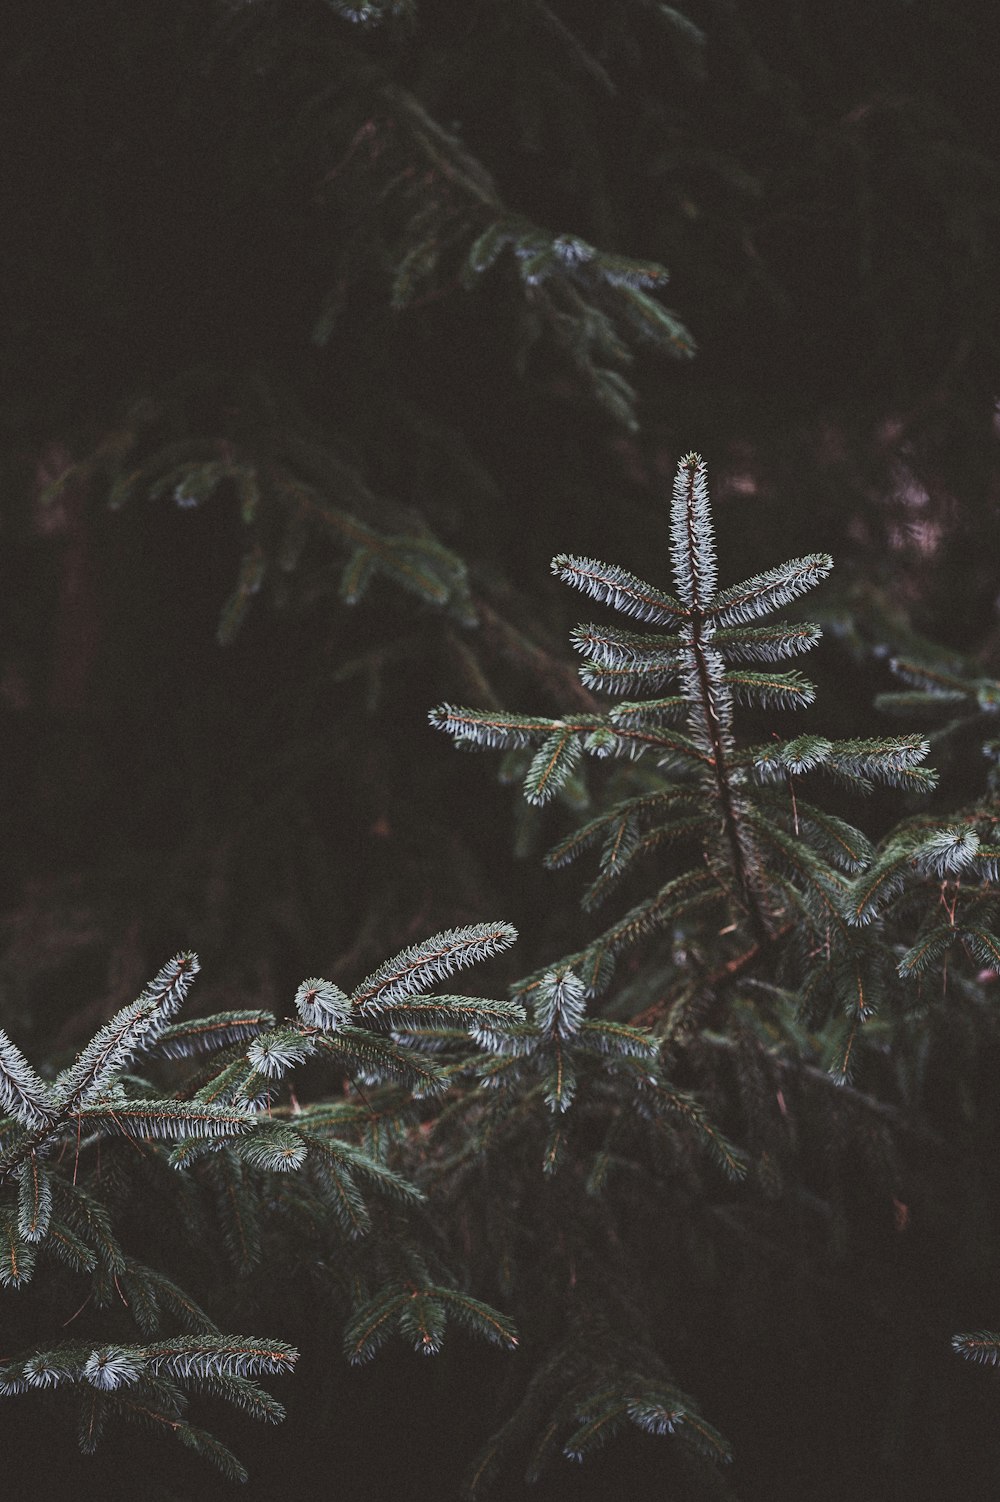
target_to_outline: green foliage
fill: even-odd
[[[404,1218],[425,1197],[387,1161],[391,1133],[362,1145],[350,1139],[352,1120],[342,1100],[303,1107],[280,1103],[281,1079],[311,1056],[332,1057],[365,1080],[364,1113],[381,1098],[391,1115],[404,1120],[420,1095],[443,1089],[447,1080],[437,1059],[420,1056],[419,1028],[428,1020],[452,1022],[460,1035],[517,1024],[525,1014],[514,1003],[423,995],[431,984],[508,947],[517,935],[507,924],[481,924],[437,934],[387,961],[349,996],[322,978],[304,982],[295,998],[297,1017],[283,1026],[266,1012],[232,1012],[176,1023],[174,1019],[200,966],[192,953],[171,960],[137,999],[102,1026],[72,1064],[49,1082],[36,1073],[7,1034],[0,1032],[0,1097],[8,1117],[2,1121],[0,1281],[8,1297],[25,1297],[41,1255],[50,1281],[60,1265],[91,1281],[89,1298],[105,1319],[105,1332],[6,1356],[0,1366],[0,1393],[15,1396],[56,1389],[77,1398],[81,1449],[90,1454],[111,1418],[158,1426],[240,1481],[247,1473],[224,1445],[186,1420],[189,1392],[210,1392],[265,1422],[278,1422],[285,1410],[253,1379],[291,1372],[299,1353],[281,1341],[224,1333],[164,1268],[149,1266],[128,1251],[115,1226],[124,1190],[118,1176],[154,1177],[172,1215],[213,1217],[234,1269],[245,1274],[264,1258],[264,1237],[278,1233],[284,1205],[267,1183],[270,1175],[294,1175],[305,1184],[295,1203],[297,1222],[308,1221],[314,1238],[341,1243],[340,1290],[352,1289],[355,1308],[344,1339],[352,1361],[370,1355],[396,1329],[425,1353],[439,1350],[449,1318],[507,1349],[518,1343],[510,1320],[441,1278],[423,1290],[390,1274],[390,1265],[416,1267],[418,1228]],[[212,1060],[202,1072],[163,1095],[155,1083],[132,1072],[138,1061],[155,1057]],[[140,1344],[111,1334],[124,1322],[114,1307],[114,1292],[143,1335],[158,1337]],[[125,1137],[140,1161],[115,1153],[116,1140]],[[350,1257],[347,1248],[367,1238],[374,1249]],[[180,1171],[172,1187],[161,1167]]]
[[[598,996],[610,984],[612,962],[636,943],[665,930],[682,953],[707,925],[719,925],[733,946],[764,945],[775,963],[782,964],[781,949],[811,950],[815,959],[799,973],[809,992],[865,1021],[874,1011],[876,957],[855,928],[871,919],[876,890],[891,886],[898,865],[912,858],[912,851],[875,860],[867,838],[840,817],[800,800],[799,786],[820,770],[854,791],[870,791],[877,784],[922,792],[934,787],[934,775],[921,765],[930,748],[920,736],[833,740],[814,733],[747,746],[735,738],[735,705],[742,702],[767,713],[809,705],[815,691],[800,674],[731,667],[742,659],[772,663],[813,645],[819,629],[780,621],[762,630],[755,623],[821,581],[833,564],[827,555],[809,555],[720,590],[718,586],[714,530],[703,461],[690,454],[678,466],[670,514],[670,558],[676,597],[615,566],[559,554],[552,564],[556,575],[601,602],[673,633],[648,635],[590,623],[576,628],[572,644],[585,656],[581,674],[589,687],[617,693],[650,693],[599,714],[552,720],[442,706],[430,718],[463,745],[515,748],[539,745],[524,779],[525,796],[536,805],[551,799],[574,772],[584,752],[601,760],[656,760],[657,772],[634,779],[643,789],[622,798],[630,776],[619,777],[612,806],[555,848],[549,864],[561,865],[588,844],[600,843],[600,873],[584,901],[596,907],[639,858],[670,851],[675,874],[571,959],[589,996]],[[671,684],[680,690],[667,699],[652,696]],[[950,860],[960,859],[946,837]]]
[[[878,846],[841,816],[806,801],[798,789],[812,773],[825,773],[853,795],[883,786],[926,796],[937,779],[924,765],[930,742],[919,735],[832,739],[813,733],[747,745],[736,734],[735,705],[741,701],[767,716],[812,702],[813,688],[798,674],[732,668],[734,661],[773,663],[815,644],[819,628],[784,621],[761,629],[758,618],[795,599],[830,571],[831,559],[814,554],[720,590],[704,463],[692,454],[679,464],[671,508],[671,562],[676,595],[615,566],[560,553],[552,571],[594,599],[671,634],[639,633],[597,624],[579,625],[572,636],[588,688],[647,695],[601,712],[552,718],[442,705],[430,718],[459,745],[521,753],[536,748],[522,780],[528,803],[544,804],[563,790],[585,756],[624,763],[622,772],[596,782],[598,812],[551,849],[545,863],[558,869],[596,845],[600,872],[583,899],[591,910],[640,863],[660,866],[653,889],[580,951],[516,984],[515,993],[532,1007],[532,1025],[479,1037],[494,1057],[482,1072],[482,1085],[529,1099],[535,1091],[557,1119],[542,1152],[545,1174],[565,1173],[572,1149],[560,1122],[582,1110],[581,1083],[599,1056],[605,1081],[587,1103],[606,1135],[587,1180],[588,1193],[603,1194],[609,1173],[636,1170],[621,1142],[623,1115],[643,1116],[661,1130],[672,1118],[697,1131],[725,1172],[740,1179],[751,1165],[766,1194],[775,1170],[769,1150],[754,1148],[755,1120],[767,1111],[766,1061],[822,1057],[841,1088],[885,1046],[877,1015],[894,1001],[900,1038],[923,1005],[927,976],[947,977],[951,951],[990,978],[1000,972],[996,908],[996,805],[993,793],[955,819],[915,814],[898,823]],[[652,1431],[688,1437],[718,1460],[727,1447],[681,1395],[665,1397],[652,1376],[605,1360],[600,1387],[574,1386],[559,1367],[569,1394],[542,1425],[542,1454],[573,1419],[579,1426],[563,1442],[564,1454],[578,1459],[630,1420]],[[749,1086],[744,1145],[725,1141],[700,1098],[678,1090],[671,1076],[680,1067],[700,1069],[702,1094],[724,1110],[705,1057],[705,1044],[742,1053],[740,1091]],[[906,710],[972,705],[981,716],[995,711],[994,684],[895,663],[894,670],[924,693],[898,696]],[[655,999],[630,1023],[586,1017],[587,1004],[621,1009],[610,994],[616,960],[641,941]],[[996,1361],[996,1336],[955,1336],[954,1349],[971,1360]],[[468,1495],[478,1495],[506,1442],[502,1430],[474,1469]],[[524,1425],[538,1393],[527,1395],[510,1432]],[[865,1065],[865,1036],[874,1030],[876,1040]],[[757,992],[738,994],[755,971]],[[509,1100],[507,1124],[522,1108]]]
[[[3,281],[11,296],[0,368],[6,508],[2,673],[8,869],[0,966],[0,1270],[8,1412],[48,1440],[47,1405],[75,1407],[84,1451],[119,1419],[173,1436],[236,1479],[241,1463],[186,1413],[221,1404],[271,1425],[283,1409],[257,1381],[288,1369],[292,1347],[226,1332],[274,1328],[300,1347],[310,1375],[284,1385],[297,1420],[260,1448],[253,1485],[275,1491],[302,1470],[300,1435],[347,1475],[398,1449],[410,1488],[448,1492],[447,1463],[493,1422],[467,1488],[518,1487],[620,1435],[614,1486],[688,1497],[809,1487],[944,1493],[984,1447],[962,1365],[951,1389],[933,1357],[994,1295],[998,963],[995,570],[998,166],[992,80],[974,6],[849,3],[837,13],[784,0],[467,5],[461,0],[151,0],[142,7],[43,0],[12,23],[2,66],[13,176]],[[658,557],[664,526],[652,496],[686,429],[715,453],[721,539],[747,579],[722,586],[703,467],[682,460],[663,587],[589,554]],[[389,1337],[442,1360],[431,1383],[380,1403],[377,1439],[334,1372],[342,1332],[346,1361],[366,1361]],[[494,745],[525,794],[507,840],[504,802],[428,745],[422,709],[447,694],[484,707],[439,715],[465,749]],[[504,946],[508,928],[471,921],[490,910],[517,916],[527,957],[508,1001],[424,993],[451,969]],[[558,612],[526,564],[575,539],[555,574],[626,620],[578,627],[579,676],[551,645]],[[182,933],[227,976],[198,1018],[176,1016],[194,962],[181,956],[128,1008],[134,981]],[[792,661],[819,642],[819,626],[773,616],[827,576],[829,557],[843,585],[811,683]],[[875,703],[921,733],[884,735],[867,702],[890,651],[904,689]],[[557,870],[590,853],[580,916]],[[511,1351],[510,1362],[465,1355],[451,1329]],[[995,1335],[955,1336],[959,1355],[992,1361]],[[156,1488],[142,1438],[134,1448],[137,1494]],[[668,265],[705,359],[665,295]],[[908,617],[952,646],[916,642]],[[572,1480],[600,1489],[601,1460]],[[656,1452],[638,1487],[621,1478]]]

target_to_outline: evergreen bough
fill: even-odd
[[[430,718],[460,746],[503,750],[507,779],[519,768],[527,801],[539,806],[563,794],[572,809],[589,799],[580,771],[587,757],[623,765],[596,793],[599,811],[557,843],[545,860],[554,869],[596,846],[599,872],[583,898],[592,911],[642,862],[660,867],[652,890],[580,950],[515,984],[514,994],[530,1008],[530,1023],[479,1038],[495,1057],[481,1072],[482,1083],[505,1095],[480,1139],[491,1158],[490,1133],[517,1134],[539,1101],[551,1116],[541,1164],[548,1175],[563,1167],[586,1196],[607,1197],[611,1180],[631,1179],[631,1193],[610,1197],[638,1212],[639,1197],[678,1193],[672,1179],[698,1140],[732,1180],[751,1174],[765,1198],[779,1193],[773,1129],[763,1126],[775,1099],[788,1117],[787,1081],[804,1081],[803,1113],[822,1076],[809,1059],[825,1056],[829,1080],[845,1089],[837,1136],[855,1139],[882,1177],[894,1159],[880,1102],[848,1088],[864,1029],[888,999],[896,1001],[903,1034],[919,1001],[920,976],[954,944],[964,949],[966,965],[1000,968],[991,882],[997,869],[995,796],[946,823],[932,814],[907,816],[877,848],[858,828],[803,794],[819,772],[850,796],[881,786],[924,795],[936,785],[921,734],[833,740],[815,732],[746,742],[736,734],[736,706],[744,703],[762,715],[810,705],[815,689],[800,673],[775,666],[813,647],[821,630],[809,622],[766,619],[826,577],[833,561],[821,553],[800,558],[720,589],[704,462],[691,453],[678,466],[671,507],[672,591],[595,559],[560,553],[551,564],[557,577],[650,630],[586,623],[572,633],[586,688],[623,696],[611,709],[553,717],[442,704]],[[676,1433],[714,1461],[729,1457],[726,1444],[678,1389],[663,1387],[662,1359],[644,1335],[642,1309],[652,1289],[618,1284],[611,1272],[617,1233],[603,1226],[606,1242],[590,1298],[616,1318],[587,1313],[604,1338],[571,1327],[471,1472],[468,1495],[475,1496],[512,1446],[539,1432],[528,1478],[556,1448],[577,1459],[630,1421],[658,1433]],[[994,708],[993,687],[897,665],[906,682],[919,679],[929,698]],[[748,1134],[745,1146],[725,1137],[709,1106],[731,1111],[716,1065],[718,1054],[732,1056]],[[658,939],[637,980],[612,991],[616,962],[639,942]],[[996,1362],[1000,1336],[956,1335],[955,1350],[977,1361]],[[645,1003],[629,1022],[616,1020],[636,995]],[[695,1069],[702,1089],[677,1088]],[[915,911],[926,928],[912,945]]]
[[[291,1372],[299,1353],[281,1340],[225,1332],[164,1267],[148,1265],[123,1242],[119,1227],[130,1194],[141,1195],[150,1218],[157,1203],[180,1221],[190,1246],[221,1241],[233,1270],[244,1275],[269,1256],[287,1260],[299,1239],[349,1308],[344,1352],[351,1361],[367,1359],[396,1331],[425,1353],[438,1351],[449,1319],[508,1349],[518,1342],[509,1319],[468,1294],[442,1267],[432,1270],[411,1213],[425,1197],[387,1161],[400,1134],[424,1100],[445,1090],[449,1079],[426,1044],[440,1027],[501,1030],[525,1015],[515,1002],[425,994],[434,983],[509,946],[517,935],[507,923],[486,923],[439,933],[386,961],[350,995],[320,977],[302,983],[295,997],[295,1015],[281,1023],[259,1009],[174,1021],[200,965],[191,952],[174,957],[135,1001],[102,1026],[75,1061],[52,1080],[42,1079],[7,1035],[0,1031],[0,1281],[5,1298],[25,1299],[40,1278],[54,1304],[89,1312],[87,1338],[51,1339],[0,1359],[0,1394],[75,1397],[81,1449],[92,1452],[110,1420],[126,1420],[170,1433],[238,1480],[247,1474],[229,1448],[187,1418],[189,1392],[214,1393],[266,1423],[281,1420],[285,1410],[255,1379]],[[292,1069],[312,1057],[354,1080],[358,1105],[344,1096],[301,1107],[282,1085]],[[134,1067],[156,1060],[200,1061],[200,1069],[169,1092]],[[64,1285],[63,1271],[90,1282],[83,1305]],[[269,1181],[273,1175],[294,1175],[297,1189],[283,1196]]]
[[[533,1481],[555,1455],[580,1460],[628,1426],[677,1439],[695,1467],[729,1459],[729,1446],[678,1381],[647,1315],[659,1293],[629,1262],[627,1224],[647,1205],[683,1199],[691,1183],[723,1224],[733,1212],[707,1192],[712,1181],[775,1195],[782,1155],[765,1120],[774,1098],[787,1115],[786,1081],[839,1083],[849,1129],[869,1154],[893,1161],[883,1106],[848,1085],[866,1028],[890,999],[909,1027],[930,974],[997,965],[995,791],[948,819],[909,813],[877,847],[844,817],[803,795],[817,772],[848,797],[882,786],[921,795],[935,785],[921,735],[841,739],[769,732],[772,716],[812,704],[814,686],[784,663],[816,644],[817,625],[772,617],[828,575],[831,559],[814,553],[720,588],[704,462],[692,453],[679,463],[671,504],[669,591],[598,560],[560,553],[552,569],[564,581],[629,618],[629,627],[586,622],[574,631],[588,709],[555,718],[443,705],[430,718],[463,745],[502,749],[532,805],[586,802],[585,759],[598,763],[593,813],[548,853],[554,869],[596,846],[598,871],[583,900],[592,913],[623,883],[639,898],[582,948],[515,982],[510,1001],[427,992],[458,969],[506,949],[516,935],[504,922],[446,930],[387,959],[349,994],[322,977],[303,981],[285,1020],[258,1009],[177,1018],[199,962],[181,953],[53,1079],[36,1072],[10,1038],[0,1033],[0,1280],[7,1298],[25,1302],[45,1279],[48,1308],[66,1306],[82,1334],[38,1341],[0,1362],[2,1393],[75,1400],[81,1447],[92,1451],[109,1420],[136,1421],[173,1434],[237,1479],[246,1473],[228,1447],[187,1417],[190,1395],[206,1391],[269,1423],[285,1411],[257,1380],[292,1370],[298,1353],[282,1341],[223,1330],[170,1261],[130,1245],[129,1195],[164,1205],[191,1244],[218,1249],[240,1275],[284,1263],[318,1277],[342,1313],[347,1360],[365,1362],[396,1332],[424,1355],[439,1352],[449,1320],[510,1351],[526,1323],[536,1337],[517,1398],[467,1473],[465,1495],[475,1499],[513,1462]],[[895,665],[909,691],[881,707],[964,712],[966,728],[995,713],[994,684],[910,662]],[[298,1067],[332,1065],[341,1088],[302,1105],[290,1082]],[[1000,1337],[977,1332],[954,1336],[954,1349],[971,1360],[996,1361]],[[641,943],[648,953],[615,990],[616,965]],[[736,731],[740,704],[768,728],[747,740]],[[72,1314],[69,1283],[88,1280],[85,1302]],[[640,874],[656,861],[659,874],[643,896]],[[601,710],[595,691],[619,696]]]
[[[779,967],[790,955],[800,994],[814,1017],[837,1007],[849,1020],[837,1047],[836,1070],[846,1080],[858,1029],[874,1013],[886,990],[880,947],[863,931],[877,910],[877,895],[865,873],[883,870],[863,832],[803,794],[818,773],[852,793],[870,793],[877,784],[920,794],[934,787],[935,775],[923,765],[930,745],[921,735],[832,740],[814,732],[746,744],[736,734],[736,709],[741,703],[766,714],[809,706],[815,687],[799,672],[773,666],[811,649],[820,636],[820,627],[804,621],[764,620],[823,580],[833,566],[827,554],[805,555],[726,588],[719,588],[713,523],[703,460],[691,453],[678,464],[670,515],[670,556],[675,592],[650,584],[618,566],[562,553],[551,562],[555,575],[593,599],[657,630],[637,631],[591,622],[576,627],[571,640],[584,659],[579,673],[589,689],[627,697],[611,709],[556,719],[443,705],[430,718],[460,744],[534,752],[524,773],[524,792],[530,803],[544,804],[569,784],[584,758],[655,761],[656,770],[631,776],[633,788],[556,845],[546,858],[550,867],[562,866],[590,846],[598,846],[598,874],[584,896],[585,907],[596,908],[638,861],[656,856],[671,874],[664,883],[567,960],[591,999],[607,991],[617,957],[649,934],[675,935],[670,998],[658,1005],[678,1034],[709,1007],[716,1023],[722,1014],[684,957],[696,934],[729,935],[724,965],[739,968],[762,951]],[[949,841],[937,828],[922,836],[922,857],[933,860],[928,842]],[[539,982],[533,976],[522,989],[527,996]]]

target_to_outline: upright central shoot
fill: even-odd
[[[933,785],[933,773],[921,766],[929,747],[919,736],[833,741],[815,734],[741,745],[734,730],[734,708],[739,702],[767,712],[810,705],[816,690],[799,672],[774,666],[810,649],[822,634],[814,623],[765,619],[825,578],[833,564],[828,554],[807,554],[720,590],[705,464],[696,453],[679,462],[671,503],[670,554],[675,593],[665,592],[617,566],[569,554],[558,554],[551,566],[560,579],[654,630],[636,631],[592,622],[576,627],[571,640],[584,657],[580,675],[590,689],[622,698],[605,712],[553,719],[443,705],[430,718],[459,742],[497,748],[536,748],[523,783],[529,802],[542,804],[568,782],[583,756],[656,759],[656,770],[634,778],[634,788],[550,851],[547,864],[561,866],[589,844],[601,843],[599,874],[583,901],[594,907],[638,857],[660,852],[670,879],[569,960],[592,997],[607,987],[616,953],[655,929],[691,932],[707,923],[727,925],[741,945],[767,946],[794,931],[806,992],[836,992],[860,1022],[872,1010],[874,981],[864,976],[862,915],[854,910],[852,879],[872,860],[873,850],[859,830],[802,798],[801,779],[820,769],[855,791],[867,792],[877,782],[921,791]]]
[[[680,641],[690,647],[691,661],[684,669],[683,678],[695,739],[707,753],[717,789],[738,886],[758,938],[767,937],[766,925],[750,877],[752,852],[745,843],[740,805],[731,783],[728,764],[732,751],[732,694],[725,680],[725,656],[713,644],[717,626],[711,614],[716,594],[717,575],[713,528],[703,465],[698,456],[690,453],[680,464],[674,486],[671,525],[673,571],[678,593],[687,614],[681,620]],[[833,564],[826,555],[814,555],[815,577],[822,577]]]

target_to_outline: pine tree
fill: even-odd
[[[687,949],[700,928],[729,933],[734,973],[764,950],[772,964],[781,945],[798,951],[801,991],[818,1010],[837,1004],[851,1019],[839,1066],[844,1078],[858,1029],[876,1009],[880,991],[879,960],[857,930],[873,913],[869,894],[856,898],[858,874],[871,864],[873,849],[863,833],[799,795],[806,779],[819,771],[854,791],[868,792],[876,784],[926,792],[935,781],[923,764],[930,746],[919,736],[834,741],[813,733],[745,747],[734,737],[734,710],[739,701],[767,711],[809,706],[816,690],[798,671],[775,671],[770,665],[807,651],[819,639],[819,628],[807,622],[756,624],[824,579],[833,564],[828,555],[806,555],[727,588],[718,588],[714,533],[703,461],[692,453],[678,465],[671,514],[671,561],[676,593],[671,594],[615,566],[560,553],[552,572],[584,593],[640,621],[673,630],[653,635],[594,623],[577,626],[572,641],[585,658],[580,674],[588,688],[621,694],[646,693],[602,713],[553,720],[442,706],[431,719],[459,742],[506,748],[538,747],[523,778],[527,800],[542,804],[568,783],[585,752],[602,759],[656,758],[659,775],[639,775],[637,791],[617,800],[552,850],[546,863],[557,868],[594,843],[599,846],[599,873],[583,898],[588,909],[598,906],[635,861],[678,846],[692,855],[673,860],[676,875],[566,962],[577,969],[588,996],[601,996],[611,980],[616,957],[635,942],[684,920],[683,959],[660,1007],[671,1014],[671,1030],[685,1031],[687,1011],[721,1013],[719,1000],[686,981]]]
[[[516,984],[513,993],[532,1008],[532,1026],[480,1037],[497,1057],[481,1077],[499,1095],[504,1134],[523,1115],[526,1132],[538,1093],[552,1117],[541,1158],[544,1172],[581,1178],[589,1196],[605,1195],[609,1178],[635,1176],[654,1199],[668,1193],[681,1142],[700,1142],[723,1171],[738,1181],[748,1173],[767,1198],[781,1193],[780,1159],[789,1153],[767,1122],[771,1089],[789,1119],[788,1084],[806,1085],[794,1111],[804,1132],[814,1114],[897,1177],[900,1171],[876,1101],[857,1094],[840,1110],[805,1080],[808,1057],[823,1057],[842,1089],[857,1067],[864,1031],[886,1004],[895,1004],[901,1067],[913,1009],[912,984],[957,943],[975,963],[997,967],[1000,942],[992,931],[997,851],[976,834],[995,820],[993,795],[952,824],[928,814],[905,818],[877,849],[859,829],[804,797],[805,780],[820,771],[855,795],[879,784],[924,796],[936,783],[925,765],[930,742],[918,735],[832,740],[815,733],[745,745],[735,734],[735,708],[741,701],[768,713],[810,705],[815,689],[800,673],[772,667],[815,646],[820,628],[805,621],[763,620],[825,578],[833,560],[811,554],[720,589],[704,462],[691,453],[678,466],[669,521],[673,594],[614,565],[561,553],[552,562],[557,577],[656,631],[586,623],[572,633],[588,689],[632,696],[608,710],[556,718],[442,705],[430,717],[461,746],[506,750],[507,778],[518,764],[526,799],[537,806],[572,788],[571,808],[583,802],[582,758],[620,761],[624,771],[600,784],[598,812],[556,844],[545,860],[554,869],[596,845],[599,871],[583,897],[592,912],[639,861],[659,866],[657,887],[582,949]],[[616,1288],[604,1261],[584,1320],[603,1329],[600,1358],[579,1329],[567,1335],[473,1469],[468,1494],[474,1497],[505,1451],[534,1427],[541,1433],[526,1472],[530,1480],[557,1446],[577,1459],[631,1421],[658,1433],[676,1434],[716,1461],[728,1458],[728,1448],[684,1394],[657,1385],[657,1358],[643,1340],[640,1308],[657,1300],[650,1286]],[[993,709],[993,686],[895,662],[896,672],[942,704],[969,701]],[[714,1123],[712,1106],[732,1116],[733,1082],[719,1076],[718,1054],[733,1054],[745,1142],[732,1143]],[[646,946],[639,980],[613,996],[616,961],[638,943]],[[996,1360],[997,1336],[956,1335],[954,1349],[981,1362]],[[628,1023],[616,1019],[636,994],[656,998]],[[899,944],[917,914],[928,914],[915,945]],[[637,1212],[627,1189],[610,1215]],[[927,707],[901,694],[899,708]],[[698,1090],[677,1088],[693,1071]]]
[[[994,530],[998,144],[989,57],[975,5],[852,4],[829,15],[785,0],[42,0],[12,21],[2,64],[9,195],[0,358],[5,515],[2,1424],[38,1437],[25,1483],[43,1492],[81,1401],[87,1446],[102,1414],[150,1423],[237,1473],[215,1429],[245,1457],[255,1487],[304,1484],[309,1455],[359,1482],[382,1458],[405,1466],[404,1490],[772,1496],[801,1473],[804,1489],[939,1496],[989,1473],[996,1349]],[[664,555],[659,481],[693,431],[714,460],[719,526],[745,553],[746,593],[716,586],[704,476],[692,460],[672,585],[560,554],[559,575],[628,618],[582,629],[583,681],[560,651],[561,612],[533,564],[576,539],[582,555]],[[484,914],[513,916],[523,931],[511,1002],[394,992],[434,973],[433,929],[481,936]],[[505,745],[502,777],[528,780],[515,812],[426,733],[426,706],[445,696],[485,706],[456,721],[463,748]],[[162,978],[124,1009],[157,955],[196,946],[207,1017],[160,1016],[137,1036]],[[114,1468],[127,1455],[138,1479],[128,1496],[158,1488],[145,1434],[88,1456],[78,1490],[124,1488]],[[258,1378],[299,1367],[280,1388],[296,1422],[270,1431],[252,1458],[241,1415],[280,1415]],[[407,1357],[380,1361],[373,1439],[362,1379],[338,1361],[365,1360],[390,1331]],[[772,615],[826,576],[818,617],[829,631]],[[815,644],[822,734],[791,658]],[[174,1457],[159,1493],[218,1482]],[[581,918],[563,864],[596,856]],[[445,1322],[509,1350],[482,1361]],[[869,703],[898,657],[906,694]]]

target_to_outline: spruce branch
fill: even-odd
[[[408,947],[395,957],[386,961],[351,994],[351,1004],[363,1011],[368,1003],[390,1004],[422,991],[436,981],[447,978],[455,969],[476,963],[507,948],[516,940],[517,933],[510,924],[500,923],[471,925],[464,928],[443,931],[420,944]]]
[[[186,952],[167,963],[138,1000],[118,1013],[94,1038],[71,1068],[56,1081],[55,1096],[60,1113],[64,1119],[98,1093],[111,1078],[122,1070],[162,1032],[171,1016],[180,1008],[199,966],[197,956]]]
[[[162,1030],[150,1050],[151,1055],[173,1059],[181,1059],[248,1041],[261,1032],[273,1027],[275,1022],[273,1014],[263,1008],[237,1011],[231,1011],[204,1018],[197,1018],[174,1024]]]
[[[39,1251],[92,1282],[88,1302],[101,1309],[120,1301],[145,1339],[43,1348],[0,1362],[0,1392],[10,1395],[55,1387],[72,1389],[78,1398],[81,1446],[92,1452],[110,1418],[162,1427],[234,1476],[245,1473],[224,1445],[186,1420],[187,1390],[222,1396],[265,1423],[280,1420],[284,1409],[251,1379],[292,1370],[297,1352],[278,1340],[260,1341],[222,1331],[194,1298],[163,1271],[125,1253],[103,1191],[108,1179],[117,1198],[133,1160],[117,1161],[110,1144],[127,1137],[148,1180],[169,1194],[160,1175],[167,1164],[176,1170],[172,1209],[192,1237],[204,1236],[206,1200],[233,1266],[245,1273],[275,1253],[276,1221],[285,1221],[328,1243],[334,1235],[351,1268],[344,1279],[356,1303],[367,1278],[359,1247],[370,1244],[366,1265],[382,1276],[387,1247],[413,1258],[415,1225],[404,1230],[405,1216],[426,1196],[385,1158],[419,1114],[419,1103],[467,1073],[470,1036],[485,1030],[498,1039],[525,1019],[518,1003],[455,995],[424,995],[432,983],[508,948],[517,935],[508,923],[482,923],[439,933],[384,962],[351,996],[319,977],[301,983],[291,1019],[276,1023],[266,1011],[243,1010],[167,1025],[198,966],[193,954],[171,961],[133,1003],[100,1029],[48,1098],[13,1044],[4,1053],[9,1088],[21,1113],[11,1118],[2,1165],[8,1185],[0,1207],[0,1288],[19,1290],[36,1277]],[[491,1342],[512,1346],[516,1338],[507,1318],[439,1277],[408,1282],[395,1327],[427,1355],[438,1351],[449,1317]],[[382,1120],[362,1093],[363,1106],[337,1099],[314,1108],[277,1104],[285,1075],[314,1056],[346,1067],[384,1100]],[[138,1056],[183,1060],[205,1053],[215,1055],[203,1073],[168,1097],[132,1070]],[[86,1161],[91,1149],[108,1143],[95,1171]],[[443,1045],[450,1052],[440,1065],[432,1055]]]
[[[714,597],[708,613],[716,626],[722,628],[748,624],[767,612],[790,603],[824,579],[833,568],[833,560],[828,554],[814,554],[793,560],[720,592]],[[784,641],[788,644],[791,640],[786,634]]]
[[[675,478],[671,511],[671,563],[678,594],[690,616],[704,616],[716,593],[717,567],[715,543],[704,463],[699,455],[691,453],[681,459]]]
[[[654,931],[704,934],[709,913],[729,910],[723,933],[745,931],[738,957],[717,967],[720,982],[782,948],[798,924],[816,953],[837,952],[821,965],[805,960],[811,1006],[822,996],[846,1009],[858,1027],[870,1017],[884,988],[872,969],[869,943],[851,930],[872,920],[915,868],[971,870],[983,850],[980,833],[925,830],[877,853],[858,829],[799,797],[797,781],[820,769],[858,792],[879,784],[914,791],[932,788],[935,777],[924,765],[930,745],[920,734],[834,741],[813,732],[759,746],[740,745],[735,730],[735,707],[743,700],[766,712],[807,706],[816,690],[800,673],[763,668],[811,648],[821,634],[815,624],[760,620],[821,582],[833,566],[827,554],[808,554],[720,590],[714,529],[704,462],[691,453],[679,463],[670,502],[670,563],[676,593],[668,593],[618,566],[571,554],[557,554],[552,571],[585,594],[655,628],[649,632],[585,622],[573,634],[573,645],[585,656],[580,675],[589,688],[635,696],[605,712],[561,719],[443,706],[430,717],[462,746],[533,748],[524,791],[529,802],[542,803],[574,774],[582,752],[598,759],[656,757],[658,788],[618,802],[563,839],[546,860],[559,866],[593,844],[599,847],[599,873],[584,895],[585,908],[597,906],[639,855],[674,859],[687,866],[576,954],[564,957],[591,998],[607,988],[617,954]],[[684,1003],[693,1017],[709,1003],[714,1017],[725,1004],[725,985],[707,1003],[707,992]],[[543,984],[543,971],[517,984],[514,995],[527,999]],[[688,985],[677,976],[675,997],[655,1010],[668,1015]]]
[[[37,1074],[3,1030],[0,1030],[0,1106],[28,1128],[43,1127],[51,1118],[55,1110],[51,1089]]]
[[[654,623],[671,626],[679,624],[689,614],[682,603],[620,567],[566,554],[560,554],[553,558],[551,566],[553,574],[599,601],[608,604],[626,615]]]
[[[494,1309],[456,1290],[437,1284],[420,1284],[408,1281],[389,1283],[356,1311],[345,1331],[345,1353],[352,1365],[369,1361],[395,1331],[408,1339],[420,1354],[432,1354],[440,1348],[448,1316],[491,1342],[512,1350],[519,1344],[516,1330],[509,1320]]]
[[[996,1365],[1000,1360],[1000,1334],[987,1331],[977,1331],[954,1335],[951,1342],[953,1350],[967,1360],[983,1364]]]

